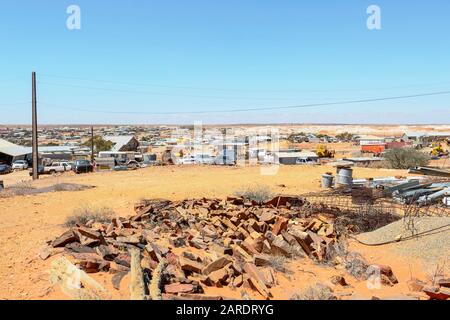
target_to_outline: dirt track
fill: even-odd
[[[0,253],[2,257],[0,261],[0,299],[35,299],[64,298],[61,293],[56,292],[49,286],[47,273],[50,263],[37,257],[40,248],[45,242],[58,236],[64,229],[62,225],[66,217],[81,206],[104,207],[113,208],[118,215],[131,216],[134,203],[143,198],[164,198],[172,200],[179,200],[187,198],[216,197],[222,198],[232,194],[243,187],[254,186],[268,186],[274,193],[289,194],[299,194],[319,190],[320,175],[333,169],[325,166],[317,167],[285,166],[280,168],[278,174],[273,176],[262,176],[258,167],[241,168],[223,167],[155,167],[128,172],[109,172],[75,176],[72,172],[61,176],[46,177],[34,183],[33,187],[41,187],[64,182],[91,185],[97,188],[75,192],[59,192],[29,196],[0,199]],[[363,169],[356,168],[355,176],[361,178],[400,175],[405,175],[406,171]],[[29,178],[25,171],[2,177],[7,186]],[[115,295],[115,298],[128,298]],[[286,280],[286,285],[293,285]]]

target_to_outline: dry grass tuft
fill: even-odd
[[[248,200],[254,201],[258,203],[263,203],[272,199],[276,196],[275,195],[270,189],[270,187],[266,186],[252,186],[241,190],[239,190],[235,192],[235,196],[242,197]]]
[[[75,209],[71,216],[66,218],[64,225],[67,227],[72,227],[78,224],[81,225],[86,225],[86,223],[92,220],[96,222],[102,223],[106,223],[110,222],[113,217],[114,217],[115,213],[111,208],[104,207],[100,208],[92,208],[88,206],[87,207],[83,207]]]
[[[325,285],[318,283],[314,285],[309,287],[301,293],[297,293],[291,296],[290,300],[337,300],[337,297],[334,295],[333,290],[329,287]]]

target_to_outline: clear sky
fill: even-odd
[[[450,123],[450,94],[365,103],[239,112],[231,110],[291,106],[419,94],[450,90],[450,0],[347,1],[325,0],[308,1],[296,0],[94,0],[15,0],[2,2],[0,6],[0,124],[30,123],[31,71],[37,71],[39,122],[48,124],[83,123],[149,124],[154,123],[192,123],[198,121],[213,123],[313,122],[319,123]],[[66,28],[67,6],[77,4],[81,10],[81,30],[70,30]],[[368,30],[366,7],[376,3],[381,9],[381,30]],[[189,114],[204,111],[213,112]]]

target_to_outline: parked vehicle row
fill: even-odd
[[[67,162],[54,162],[50,165],[45,166],[40,164],[38,167],[38,175],[53,174],[60,173],[70,171],[72,171],[78,174],[83,173],[93,172],[93,166],[90,161],[84,160],[78,160],[73,163]],[[30,177],[33,174],[32,169],[30,169]]]
[[[221,155],[214,157],[208,154],[198,154],[196,155],[186,156],[182,158],[178,159],[178,164],[185,165],[220,165],[224,164],[228,165],[232,165],[236,164],[236,160],[231,154],[225,155],[226,156]]]
[[[12,171],[12,167],[6,164],[0,164],[0,175],[5,174],[11,173]]]

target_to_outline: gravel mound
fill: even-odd
[[[414,233],[418,235],[412,239],[389,244],[390,248],[397,254],[404,256],[418,259],[428,263],[448,262],[450,259],[450,217],[422,217],[413,219]],[[360,234],[356,239],[368,244],[375,244],[395,240],[397,236],[402,235],[402,238],[412,236],[413,232],[406,227],[408,226],[403,219],[371,232]]]

